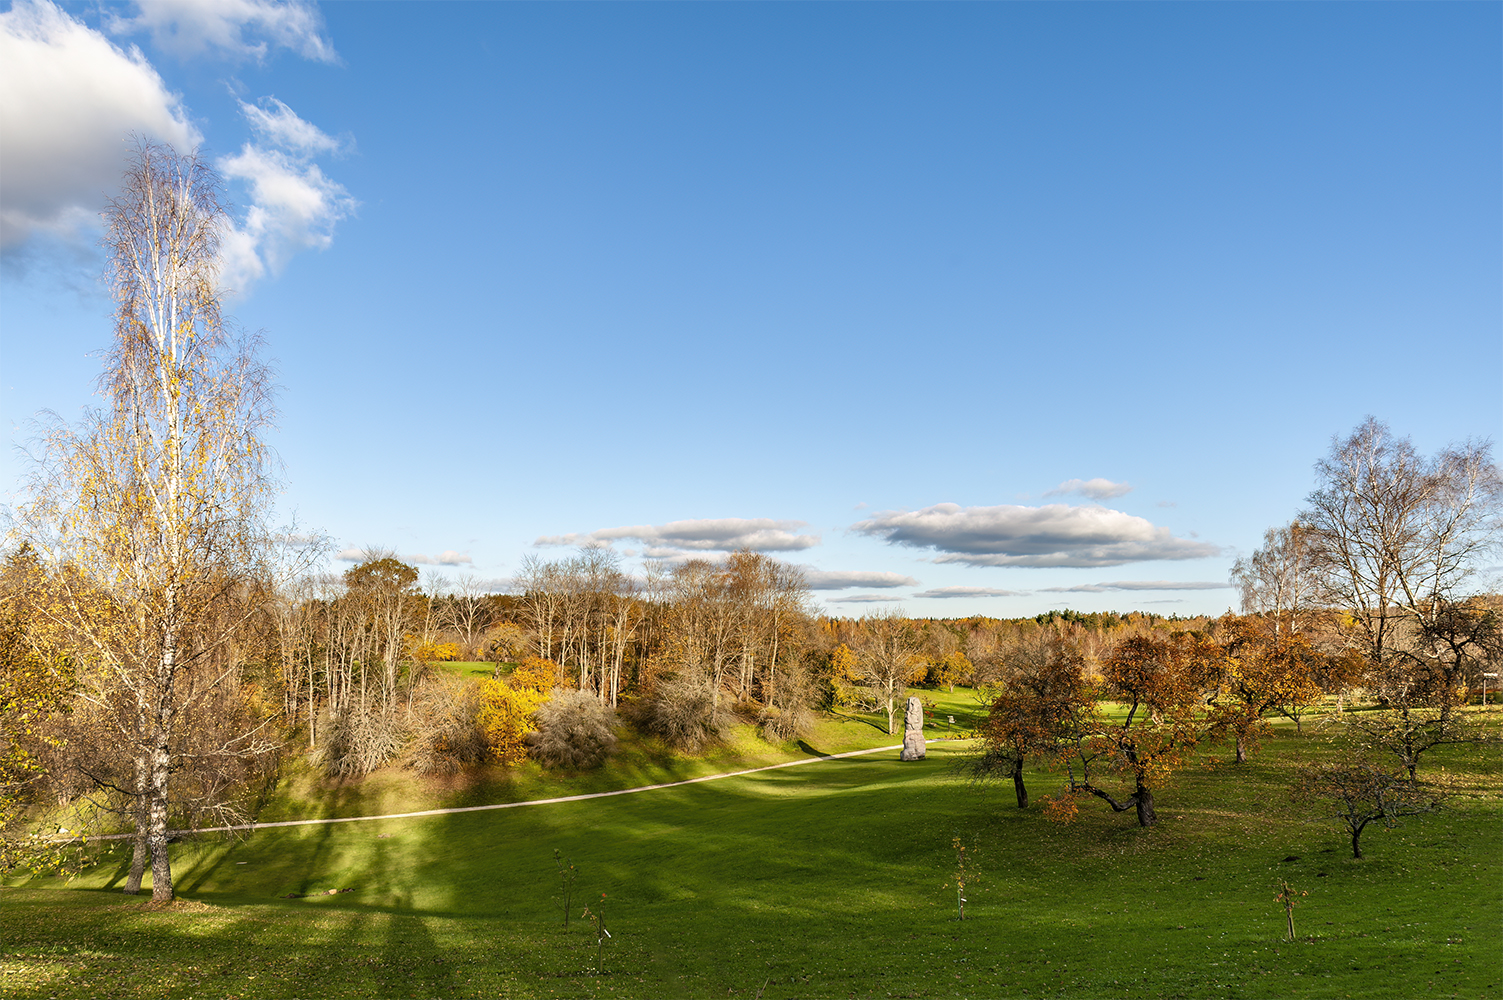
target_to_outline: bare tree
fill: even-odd
[[[865,688],[867,703],[887,713],[887,733],[894,733],[898,703],[906,694],[908,684],[927,668],[919,655],[922,648],[922,638],[910,620],[899,612],[884,612],[863,617],[860,621],[853,648],[856,655],[860,679]]]
[[[174,887],[167,847],[168,815],[183,736],[220,682],[239,666],[223,650],[261,606],[263,591],[246,585],[262,573],[268,536],[264,522],[273,490],[272,462],[261,436],[273,417],[271,372],[259,358],[256,338],[235,336],[221,320],[218,281],[226,217],[219,178],[197,153],[181,155],[167,147],[140,140],[135,147],[121,192],[106,212],[107,279],[116,301],[115,332],[99,385],[107,405],[87,415],[76,431],[54,417],[20,522],[63,586],[63,600],[48,612],[68,624],[94,666],[83,693],[114,726],[134,761],[133,792],[143,804],[137,859],[150,852],[154,900],[171,900]]]
[[[461,576],[452,586],[447,587],[441,603],[444,622],[457,633],[467,659],[476,659],[487,629],[493,623],[486,591],[472,573]]]
[[[1263,545],[1248,559],[1237,559],[1231,572],[1231,582],[1239,590],[1243,614],[1265,614],[1272,618],[1276,637],[1286,631],[1300,632],[1317,597],[1317,551],[1311,527],[1297,520],[1285,526],[1267,529]]]
[[[1344,441],[1333,441],[1331,453],[1316,465],[1319,487],[1308,499],[1309,508],[1300,519],[1310,525],[1326,601],[1350,615],[1354,635],[1386,697],[1404,698],[1406,646],[1411,637],[1433,625],[1449,603],[1459,598],[1480,557],[1497,542],[1503,498],[1503,484],[1487,443],[1470,442],[1446,448],[1430,459],[1417,453],[1408,439],[1395,438],[1386,425],[1370,417]]]

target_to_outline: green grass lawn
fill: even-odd
[[[516,664],[509,662],[501,663],[481,661],[440,661],[433,664],[434,667],[464,677],[480,679],[494,677],[499,666],[502,677],[508,675],[516,668]]]
[[[1283,728],[1249,764],[1190,768],[1159,795],[1160,826],[1148,831],[1088,805],[1069,828],[1011,806],[1011,785],[977,793],[947,774],[963,743],[931,744],[928,760],[902,764],[893,751],[606,799],[447,816],[260,831],[240,841],[207,838],[174,847],[181,902],[164,910],[117,894],[129,853],[121,846],[65,891],[60,879],[37,879],[0,891],[0,996],[327,996],[1105,997],[1492,997],[1503,993],[1503,804],[1497,745],[1436,751],[1437,762],[1464,776],[1470,792],[1447,811],[1364,836],[1365,861],[1354,861],[1337,826],[1287,799],[1292,768],[1329,750],[1323,739]],[[827,719],[809,744],[820,752],[897,742],[865,720]],[[630,782],[607,773],[571,780],[522,769],[510,789],[528,797]],[[963,923],[955,919],[952,836],[970,846],[979,869]],[[696,772],[702,765],[638,744],[635,777]],[[407,783],[406,799],[388,789],[370,800],[432,804],[477,792]],[[1296,913],[1297,942],[1284,941],[1284,912],[1273,896],[1280,877],[1309,893]],[[597,971],[595,937],[577,915],[603,893],[611,937]],[[555,848],[578,866],[571,925],[564,930]],[[719,760],[799,756],[799,748],[758,748],[749,736]],[[353,809],[366,796],[326,787],[310,810]],[[1030,782],[1035,796],[1056,790],[1059,778],[1037,773]]]

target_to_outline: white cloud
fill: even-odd
[[[795,551],[809,548],[820,544],[820,536],[797,533],[797,529],[807,526],[807,522],[758,518],[723,518],[673,521],[660,526],[642,525],[603,529],[587,533],[539,537],[534,544],[540,546],[583,545],[593,542],[609,544],[628,539],[645,543],[644,557],[657,559],[680,559],[696,553],[727,552],[745,549],[756,551]]]
[[[911,597],[919,599],[945,599],[987,597],[1000,597],[1023,596],[1028,592],[991,588],[954,586],[928,590],[915,593]]]
[[[256,134],[271,144],[302,156],[313,156],[343,151],[344,143],[328,135],[296,114],[288,105],[274,97],[265,97],[257,106],[240,101],[240,110]]]
[[[300,0],[151,0],[136,5],[135,17],[113,17],[108,24],[114,34],[150,33],[154,46],[180,56],[211,55],[222,59],[264,61],[272,47],[287,49],[313,61],[336,62],[338,57],[324,31],[324,21],[315,3]]]
[[[339,151],[343,144],[303,119],[277,98],[264,98],[259,106],[241,102],[241,110],[260,141],[244,144],[238,155],[221,159],[217,164],[226,177],[246,182],[252,199],[243,221],[224,240],[225,270],[221,280],[228,289],[243,290],[268,271],[278,273],[292,255],[303,249],[326,249],[332,242],[336,223],[353,213],[358,204],[344,187],[327,177],[311,157]]]
[[[156,71],[136,47],[124,50],[45,0],[19,0],[0,16],[0,174],[0,248],[16,248],[37,230],[75,241],[98,225],[98,213],[117,186],[130,148],[131,132],[170,143],[180,149],[194,148],[202,139],[189,120],[179,95],[170,92]]]
[[[1143,561],[1195,559],[1215,555],[1220,550],[1214,545],[1174,537],[1167,529],[1135,516],[1098,506],[1079,507],[1057,504],[1034,507],[1011,505],[964,508],[948,502],[913,512],[885,511],[852,526],[852,530],[899,545],[936,551],[935,562],[988,566],[1059,567],[1105,567]]]
[[[918,585],[918,580],[895,572],[875,571],[827,571],[805,566],[802,569],[809,589],[818,591],[863,588],[885,589]]]
[[[420,554],[394,556],[399,560],[410,565],[432,565],[447,566],[472,565],[472,560],[469,555],[450,550],[446,550],[436,556]],[[379,558],[381,553],[368,548],[347,547],[334,555],[337,560],[347,562],[361,562],[371,557]]]
[[[450,550],[446,550],[435,556],[431,556],[420,554],[410,555],[401,557],[402,561],[416,565],[430,565],[449,566],[472,565],[473,561],[469,555]]]
[[[1052,593],[1098,593],[1112,591],[1175,591],[1231,589],[1230,584],[1222,582],[1198,581],[1175,582],[1171,581],[1118,581],[1109,583],[1089,584],[1065,587],[1041,588],[1041,592]]]
[[[881,603],[902,601],[903,597],[895,595],[869,594],[857,594],[839,597],[833,597],[825,599],[833,603]]]
[[[1045,492],[1043,496],[1047,497],[1077,494],[1096,500],[1111,499],[1122,496],[1132,491],[1133,487],[1126,483],[1118,483],[1099,477],[1088,480],[1074,479],[1063,482],[1053,489]]]

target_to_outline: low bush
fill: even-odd
[[[709,685],[695,678],[672,678],[661,682],[640,707],[640,723],[646,731],[660,737],[671,746],[688,753],[697,753],[705,747],[721,740],[727,721],[723,713],[717,709],[713,690]]]
[[[617,741],[613,728],[616,722],[615,713],[602,703],[596,695],[583,691],[555,688],[550,698],[536,709],[535,717],[537,729],[525,737],[532,756],[546,766],[571,770],[586,770],[600,766],[615,748]]]
[[[481,701],[477,686],[458,677],[436,676],[425,683],[415,704],[404,761],[407,766],[421,774],[450,774],[483,761],[488,748],[486,737],[479,724]]]

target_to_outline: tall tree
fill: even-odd
[[[1485,441],[1447,447],[1431,458],[1419,454],[1407,438],[1396,438],[1386,425],[1370,417],[1344,441],[1334,441],[1329,455],[1317,463],[1318,488],[1308,498],[1309,508],[1300,518],[1311,527],[1325,600],[1348,615],[1351,639],[1366,654],[1373,680],[1387,699],[1404,699],[1409,684],[1413,636],[1435,626],[1447,607],[1464,596],[1466,582],[1498,539],[1503,498],[1503,482]]]
[[[155,901],[174,897],[167,841],[169,807],[184,734],[235,658],[219,655],[259,607],[262,590],[247,584],[261,573],[268,538],[264,520],[274,487],[272,463],[261,436],[273,417],[271,372],[258,356],[258,340],[235,335],[221,320],[219,278],[222,238],[227,222],[219,179],[201,156],[141,140],[135,147],[121,192],[105,213],[108,282],[116,303],[114,336],[99,384],[107,403],[73,429],[54,418],[21,520],[32,541],[56,570],[65,595],[50,611],[72,628],[97,669],[89,691],[134,757],[142,826],[136,862],[150,856]],[[86,587],[106,596],[109,609],[102,615]],[[184,684],[184,673],[195,671],[209,675]]]
[[[1263,544],[1249,559],[1237,559],[1231,572],[1231,582],[1239,590],[1243,614],[1267,614],[1273,622],[1275,634],[1280,636],[1285,631],[1300,632],[1317,598],[1317,550],[1311,527],[1296,519],[1287,526],[1267,529]]]

